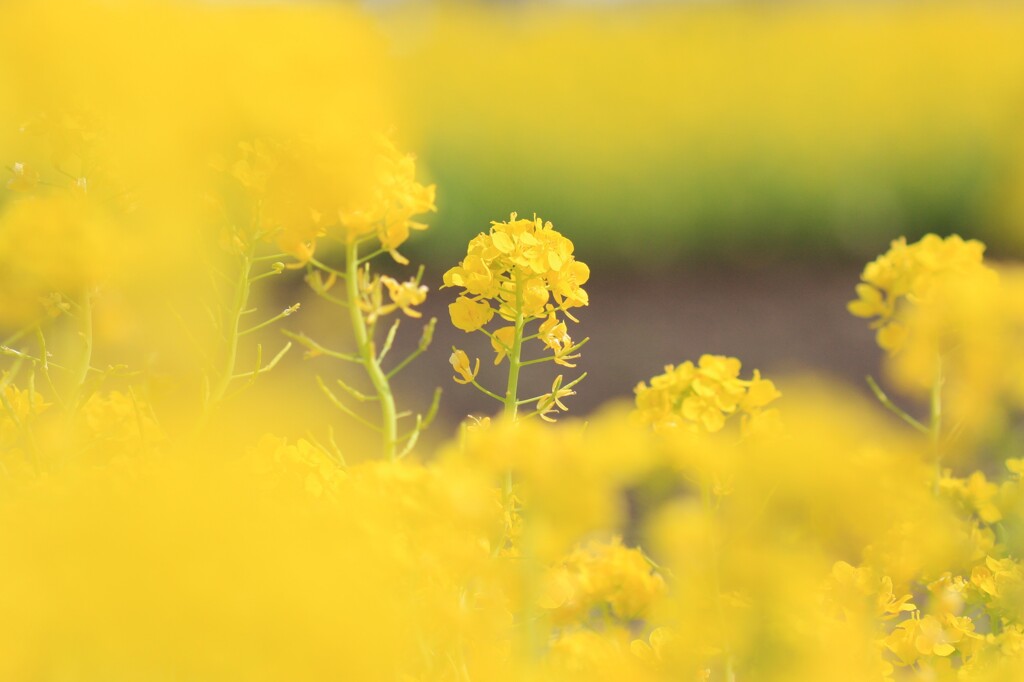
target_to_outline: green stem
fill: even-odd
[[[515,302],[514,336],[512,348],[508,354],[509,364],[509,370],[507,387],[504,399],[504,416],[508,419],[515,420],[517,415],[518,403],[517,395],[519,374],[521,367],[521,356],[525,321],[523,312],[524,298],[519,273],[517,272],[514,279],[516,297]],[[513,481],[511,471],[507,471],[503,484],[503,503],[506,509],[510,509],[512,500]]]
[[[93,347],[93,327],[91,293],[87,289],[83,294],[79,309],[79,318],[81,327],[79,333],[83,341],[83,347],[80,361],[72,381],[71,394],[67,403],[70,407],[71,413],[75,413],[79,408],[83,389],[91,367]]]
[[[381,408],[381,427],[385,457],[389,460],[396,459],[397,433],[397,419],[395,403],[390,387],[387,375],[383,372],[376,356],[374,345],[359,305],[359,283],[358,270],[359,266],[358,243],[354,241],[346,245],[345,279],[346,296],[350,318],[361,359],[379,399]]]
[[[873,377],[867,376],[867,382],[870,389],[883,406],[909,425],[916,430],[930,436],[931,430],[926,426],[899,407],[884,393]]]
[[[942,476],[942,457],[941,446],[942,424],[942,390],[944,381],[941,357],[936,360],[936,373],[930,396],[930,411],[929,436],[931,441],[935,466],[934,492],[938,493],[940,481]]]
[[[516,279],[516,301],[514,327],[514,338],[512,347],[508,355],[509,363],[508,380],[504,403],[504,415],[509,418],[515,419],[517,412],[517,396],[519,373],[522,365],[521,360],[521,355],[523,340],[524,319],[523,308],[523,293],[519,283],[520,278],[517,272]]]
[[[226,338],[227,348],[223,367],[216,385],[211,392],[207,405],[208,409],[222,400],[235,374],[235,367],[240,334],[239,329],[240,323],[249,298],[251,282],[249,278],[253,262],[254,245],[250,245],[248,249],[243,253],[231,308],[229,312],[228,327]]]

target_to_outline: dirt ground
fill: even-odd
[[[767,269],[692,267],[652,274],[596,272],[587,287],[592,305],[577,312],[580,322],[569,329],[574,339],[591,337],[575,370],[544,363],[524,369],[521,396],[532,396],[548,392],[554,374],[565,372],[567,380],[586,370],[588,377],[578,387],[578,395],[567,400],[572,414],[585,415],[603,403],[618,398],[630,399],[636,383],[662,371],[665,364],[694,360],[704,353],[733,355],[743,360],[745,377],[756,367],[768,378],[783,378],[812,370],[863,388],[866,374],[877,373],[881,355],[865,322],[850,315],[845,308],[857,283],[861,266],[843,266],[814,269],[805,266],[775,266]],[[469,414],[494,414],[500,406],[471,388],[454,384],[447,360],[453,344],[482,359],[481,382],[501,394],[505,378],[491,365],[494,355],[483,335],[462,333],[449,324],[446,307],[456,296],[453,290],[432,291],[423,313],[439,317],[433,348],[400,381],[396,388],[421,395],[435,384],[444,388],[439,419],[454,423]],[[404,347],[415,342],[414,320],[403,322]]]

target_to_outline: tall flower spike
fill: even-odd
[[[580,357],[578,350],[587,340],[574,344],[567,330],[565,319],[576,321],[569,310],[589,304],[589,298],[583,287],[589,277],[589,267],[574,258],[572,242],[554,229],[551,223],[535,217],[531,220],[519,220],[514,212],[507,222],[493,222],[489,231],[478,235],[469,242],[465,259],[443,275],[444,287],[458,287],[462,290],[448,309],[453,325],[466,332],[482,331],[489,337],[497,365],[508,359],[508,381],[504,396],[480,388],[488,395],[501,401],[506,415],[515,417],[519,406],[534,403],[533,414],[546,419],[553,410],[566,408],[560,399],[573,394],[570,389],[579,379],[551,393],[521,402],[517,395],[519,371],[523,365],[551,361],[564,367],[575,367],[573,360]],[[550,355],[528,360],[523,359],[524,342],[537,339]],[[492,332],[485,328],[496,315],[507,323]],[[526,325],[538,322],[536,334],[525,334]]]

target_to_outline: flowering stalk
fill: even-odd
[[[211,391],[207,403],[208,407],[218,404],[224,397],[235,371],[235,367],[239,338],[239,328],[242,315],[248,302],[250,291],[250,285],[249,280],[254,253],[255,243],[251,243],[241,253],[238,278],[235,285],[234,296],[231,306],[228,312],[228,322],[224,363],[219,373],[219,377],[215,386]]]
[[[93,329],[92,292],[87,289],[82,294],[78,312],[80,326],[79,335],[82,340],[83,345],[75,375],[72,380],[71,391],[68,402],[69,410],[69,416],[74,414],[80,406],[81,402],[82,391],[86,383],[91,366],[93,347]]]
[[[935,470],[935,477],[932,490],[938,495],[942,473],[942,448],[941,444],[942,428],[942,391],[944,380],[942,369],[942,356],[936,358],[935,378],[930,392],[930,417],[929,434],[932,446]]]
[[[479,235],[471,241],[464,261],[444,274],[444,287],[457,286],[464,288],[457,300],[448,307],[454,326],[467,332],[480,331],[490,339],[497,365],[507,358],[509,363],[506,388],[503,396],[482,386],[477,380],[479,360],[472,367],[465,351],[454,348],[450,359],[457,383],[469,384],[501,403],[505,418],[516,419],[520,405],[534,404],[536,409],[527,415],[553,421],[549,414],[566,409],[561,399],[574,393],[570,388],[582,378],[563,386],[561,374],[556,378],[551,392],[525,400],[518,397],[520,371],[524,366],[551,361],[566,367],[575,367],[572,361],[580,357],[578,351],[589,339],[574,344],[560,315],[575,321],[569,309],[588,305],[589,298],[582,286],[589,277],[589,267],[574,258],[572,242],[539,218],[518,221],[514,213],[508,222],[493,222],[489,233]],[[524,341],[538,339],[550,353],[538,358],[522,360]],[[511,324],[489,332],[485,327],[496,315]],[[537,332],[527,336],[526,327],[532,321],[539,321]]]
[[[389,460],[395,459],[397,450],[397,420],[395,402],[388,378],[382,370],[373,340],[368,330],[365,318],[360,306],[358,241],[354,240],[346,246],[346,274],[345,281],[346,301],[361,363],[365,369],[376,393],[376,398],[380,403],[382,443],[384,457]]]
[[[407,414],[399,414],[389,381],[430,346],[436,321],[432,319],[425,325],[416,348],[387,371],[383,364],[396,337],[399,320],[393,322],[379,347],[376,341],[377,321],[397,311],[415,319],[423,316],[415,307],[425,302],[427,290],[421,283],[423,270],[406,282],[371,273],[369,262],[379,256],[389,253],[395,262],[406,266],[409,261],[396,250],[408,239],[411,230],[424,230],[427,226],[412,219],[416,215],[436,210],[434,203],[435,187],[416,182],[414,156],[399,152],[389,140],[381,138],[370,192],[357,201],[350,197],[310,197],[318,202],[309,207],[315,218],[284,233],[286,250],[292,253],[307,270],[306,282],[320,298],[347,311],[356,346],[354,353],[332,350],[302,333],[284,332],[287,336],[306,348],[306,358],[325,356],[363,366],[373,390],[363,392],[337,379],[337,386],[358,402],[380,402],[380,422],[376,423],[360,415],[341,400],[321,377],[317,377],[318,385],[329,401],[341,412],[381,434],[383,456],[389,460],[400,459],[412,450],[421,432],[430,424],[438,408],[440,393],[438,388],[426,413],[417,415],[415,424],[405,433],[399,433],[399,420]],[[314,257],[317,239],[330,236],[344,245],[344,265],[337,269]],[[331,291],[339,279],[344,283],[344,295],[337,296]],[[360,245],[373,242],[377,247],[361,257]],[[297,154],[297,148],[278,152],[287,156]]]
[[[504,416],[511,419],[515,419],[517,415],[518,401],[517,397],[524,328],[523,295],[519,274],[517,273],[514,284],[516,290],[513,341],[512,346],[509,351],[509,365],[507,387],[504,399]]]
[[[259,231],[245,240],[239,239],[233,245],[237,253],[239,262],[238,274],[232,294],[232,300],[223,323],[223,334],[225,341],[224,363],[217,371],[217,381],[205,397],[205,409],[208,416],[213,408],[232,395],[227,392],[236,380],[248,380],[234,392],[236,393],[255,383],[258,376],[272,370],[290,349],[293,344],[287,343],[267,364],[263,362],[262,344],[256,344],[256,360],[253,370],[242,372],[237,371],[239,342],[242,337],[265,328],[297,311],[301,307],[298,303],[263,321],[245,329],[240,328],[245,315],[255,311],[249,308],[253,282],[281,274],[285,268],[281,262],[274,262],[269,271],[253,276],[251,271],[257,263],[268,259],[276,259],[277,255],[256,257],[255,252],[260,235]]]

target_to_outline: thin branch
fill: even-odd
[[[292,343],[288,342],[271,360],[267,365],[258,368],[253,372],[249,372],[242,374],[235,374],[230,378],[235,379],[249,377],[254,377],[263,374],[272,370],[292,347]],[[261,346],[257,344],[258,356],[261,351]]]
[[[871,390],[882,405],[888,409],[912,427],[925,435],[931,435],[931,430],[919,421],[892,402],[879,386],[872,376],[868,376],[866,380]]]
[[[366,395],[354,388],[348,385],[340,378],[336,380],[340,387],[355,398],[361,402],[369,402],[379,400],[379,396],[370,396]]]
[[[384,343],[377,358],[378,364],[382,362],[385,357],[390,350],[394,341],[401,319],[397,317],[386,335]]]
[[[275,265],[281,265],[281,268],[275,268],[259,275],[254,276],[249,279],[249,283],[252,284],[263,279],[264,279],[280,275],[284,272],[283,267],[283,263],[275,263]]]
[[[300,309],[302,303],[297,303],[283,310],[282,312],[265,321],[238,333],[239,337],[249,334],[264,328],[282,319],[291,315]]]
[[[358,259],[357,263],[361,265],[383,254],[388,252],[388,249],[381,248],[365,256]]]
[[[359,364],[363,361],[357,356],[343,353],[331,350],[323,346],[304,334],[297,334],[288,330],[282,330],[283,334],[305,348],[307,348],[306,357],[314,357],[318,355],[322,355]]]
[[[337,270],[327,265],[316,259],[311,257],[308,261],[317,267],[339,278],[343,279],[347,276],[345,272]]]
[[[496,400],[500,403],[504,404],[505,400],[504,398],[494,393],[480,385],[474,378],[470,383],[479,390],[486,395],[487,395]]]
[[[417,357],[426,351],[432,342],[434,331],[436,326],[437,318],[431,318],[431,320],[425,325],[420,339],[417,348],[385,375],[387,379],[390,379],[398,373]]]
[[[328,398],[331,403],[340,410],[347,415],[371,429],[380,432],[381,428],[357,414],[341,402],[330,390],[323,381],[319,374],[316,378],[318,385]]]

